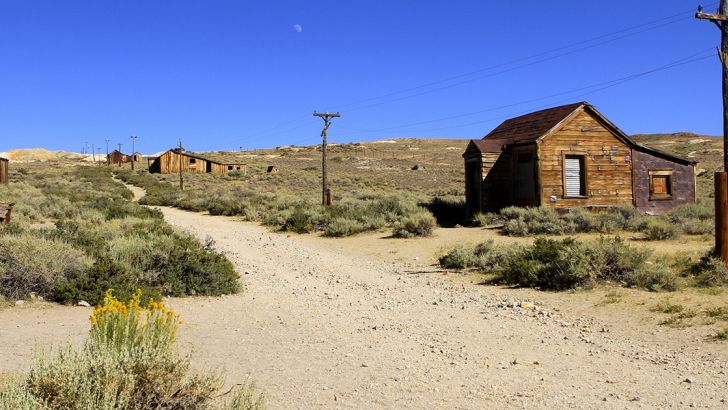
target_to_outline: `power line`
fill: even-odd
[[[485,75],[414,94],[347,110],[349,112],[416,97],[449,88],[458,86],[484,78],[496,76],[505,73],[555,59],[588,49],[596,47],[682,21],[692,17],[691,10],[685,11],[598,36],[509,61],[497,64],[412,87],[342,104],[337,105],[340,109],[409,92],[414,91],[492,70],[523,62],[564,50],[587,44],[589,45],[548,57]],[[300,117],[280,123],[255,134],[256,137],[275,135],[292,131],[301,128],[307,124],[302,124],[295,127],[282,130],[276,130],[283,126],[294,123],[301,122],[309,116],[304,115]],[[619,36],[592,44],[588,44],[600,40],[615,36]],[[707,7],[718,4],[714,2]]]
[[[712,53],[711,55],[699,56],[707,52],[713,52],[711,48],[680,59],[679,59],[656,68],[634,74],[616,79],[598,83],[542,97],[525,100],[518,102],[489,108],[472,112],[454,115],[436,119],[371,130],[358,129],[341,125],[340,128],[351,129],[363,133],[371,133],[384,131],[429,123],[442,121],[507,108],[530,103],[589,89],[596,88],[587,92],[572,96],[567,100],[560,100],[550,105],[591,94],[658,72],[713,57]],[[424,132],[444,130],[469,126],[500,119],[513,117],[514,114],[503,116],[456,125],[450,126],[418,130],[409,130],[405,132]],[[541,108],[547,108],[547,106]]]
[[[371,130],[372,129],[359,129],[347,126],[340,126],[343,128],[364,132],[379,132],[419,125],[449,120],[512,107],[529,103],[545,100],[551,98],[556,97],[607,85],[614,83],[618,84],[650,74],[677,66],[684,62],[689,62],[698,61],[692,59],[708,52],[712,53],[713,49],[709,48],[696,53],[682,58],[652,69],[615,79],[556,93],[541,97],[524,100],[517,102],[459,114],[428,120],[415,122]],[[711,56],[705,56],[698,59],[710,57]]]
[[[451,84],[449,84],[412,94],[387,100],[380,102],[353,108],[346,110],[350,112],[375,107],[382,105],[409,99],[439,91],[463,85],[479,80],[496,76],[556,59],[610,43],[638,34],[681,21],[688,17],[643,30],[596,43],[569,51],[526,63],[503,69],[499,71],[464,80]],[[507,66],[511,63],[507,63],[491,67],[490,69]],[[445,80],[437,83],[447,82],[451,80]],[[486,68],[479,71],[486,71]],[[426,88],[424,86],[416,88]]]
[[[393,92],[348,103],[337,105],[342,108],[350,106],[416,90],[443,83],[476,74],[486,71],[518,63],[581,45],[586,44],[612,36],[643,28],[657,23],[666,22],[661,24],[641,30],[612,39],[582,48],[557,56],[558,57],[601,45],[627,37],[662,27],[692,18],[692,10],[685,11],[613,32],[601,35],[564,46],[559,47],[521,58],[475,70],[428,83]],[[670,22],[677,17],[682,17]],[[713,1],[713,5],[718,4]],[[544,61],[548,60],[540,60],[539,62]]]

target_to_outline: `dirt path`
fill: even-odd
[[[180,333],[182,344],[193,348],[196,366],[226,368],[230,384],[253,376],[273,408],[637,408],[725,407],[728,363],[725,346],[690,340],[676,340],[562,311],[547,298],[526,303],[512,299],[525,293],[455,282],[436,273],[414,273],[414,268],[380,260],[362,252],[350,252],[311,237],[276,234],[254,224],[162,207],[167,221],[202,238],[210,236],[236,265],[246,286],[242,294],[217,298],[172,299],[170,303],[186,321]],[[28,369],[33,343],[58,343],[69,338],[78,342],[87,328],[88,308],[29,306],[0,310],[0,373]],[[524,294],[538,298],[538,292]]]

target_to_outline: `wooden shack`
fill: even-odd
[[[139,162],[143,161],[144,158],[142,154],[138,152],[134,152],[132,156],[132,160],[135,162]]]
[[[662,213],[679,204],[695,202],[695,162],[636,143],[586,101],[535,112],[507,120],[480,140],[471,140],[463,156],[465,161],[466,200],[469,213],[498,210],[507,206],[545,206],[554,208],[599,207],[622,205],[632,205],[644,212]]]
[[[160,173],[164,174],[181,172],[223,174],[234,171],[238,171],[247,172],[247,165],[236,163],[225,163],[206,158],[192,152],[182,151],[178,149],[172,149],[167,151],[155,159],[151,164],[149,168],[149,173]]]
[[[279,173],[280,171],[278,167],[272,165],[267,167],[267,173]]]
[[[0,203],[0,224],[4,224],[7,225],[10,223],[11,219],[12,210],[14,205],[13,203],[8,204],[6,203]]]
[[[132,160],[132,156],[123,153],[118,150],[115,150],[108,154],[107,159],[107,164],[112,165],[121,166],[126,163],[130,163]]]
[[[8,184],[9,182],[9,160],[5,158],[0,158],[0,184]]]

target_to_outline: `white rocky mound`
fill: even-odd
[[[5,152],[0,152],[0,157],[6,158],[12,161],[17,162],[49,161],[62,160],[93,161],[94,157],[90,154],[84,154],[62,151],[53,151],[40,148],[32,148],[30,149],[18,149]],[[100,161],[105,159],[103,155],[97,155],[95,160]]]

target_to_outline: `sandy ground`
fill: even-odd
[[[277,234],[252,223],[164,208],[165,219],[203,239],[209,235],[237,266],[246,288],[242,294],[217,298],[200,297],[169,300],[185,322],[180,332],[181,344],[192,349],[196,366],[225,368],[229,384],[252,376],[266,395],[271,408],[639,408],[728,407],[728,345],[709,341],[705,329],[667,330],[646,319],[646,313],[632,314],[632,306],[597,307],[597,296],[559,294],[476,285],[464,276],[444,273],[431,266],[431,252],[451,231],[440,230],[428,245],[371,237],[333,241],[314,236]],[[88,327],[89,308],[30,303],[0,311],[0,373],[26,371],[30,363],[34,346],[81,341]]]

